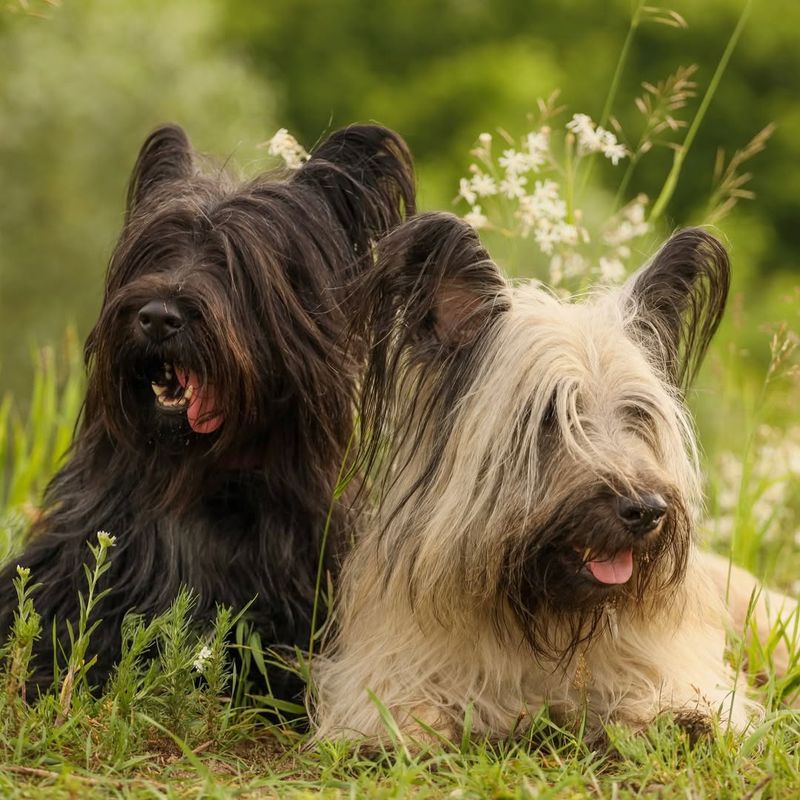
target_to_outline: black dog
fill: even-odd
[[[41,519],[34,524],[26,550],[0,573],[0,634],[8,631],[16,603],[12,580],[18,563],[30,568],[45,631],[36,645],[33,683],[43,687],[53,682],[52,620],[58,620],[59,650],[67,645],[65,620],[76,621],[85,580],[82,564],[92,559],[87,544],[103,529],[117,536],[110,571],[102,580],[110,590],[97,611],[103,622],[93,635],[93,684],[103,683],[119,654],[121,618],[132,609],[148,617],[166,610],[183,584],[197,593],[196,619],[211,619],[219,602],[239,609],[256,597],[248,612],[264,643],[307,646],[322,537],[336,480],[351,433],[357,364],[339,347],[348,316],[347,284],[371,258],[371,243],[414,209],[414,177],[410,154],[400,136],[380,126],[355,125],[331,134],[299,169],[281,178],[265,176],[239,185],[218,170],[202,175],[185,133],[175,125],[158,128],[144,143],[130,181],[125,225],[110,262],[102,311],[85,347],[89,383],[83,411],[67,463],[47,488]],[[350,513],[342,503],[332,510],[329,555],[349,523]]]

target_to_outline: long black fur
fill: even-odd
[[[97,609],[103,624],[93,633],[92,650],[99,656],[91,678],[98,685],[106,679],[119,653],[121,618],[132,609],[148,617],[165,611],[183,584],[197,593],[196,619],[208,621],[219,603],[239,608],[256,598],[248,613],[265,644],[307,646],[321,541],[337,475],[351,434],[357,364],[340,345],[351,308],[347,287],[371,259],[371,243],[414,210],[414,176],[410,154],[399,135],[376,125],[354,125],[331,134],[298,171],[237,183],[216,168],[203,174],[183,129],[170,125],[155,130],[143,145],[130,181],[125,224],[109,264],[103,308],[85,346],[89,388],[68,460],[46,490],[41,518],[33,525],[25,551],[11,560],[0,575],[0,633],[8,632],[16,602],[12,583],[17,563],[29,567],[39,587],[34,599],[46,632],[36,644],[34,684],[45,686],[53,681],[52,622],[57,619],[58,650],[67,646],[66,621],[77,620],[89,543],[101,529],[117,536],[103,588],[111,589]],[[149,381],[164,361],[193,372],[204,387],[213,386],[213,411],[225,420],[216,432],[196,433],[183,413],[167,415],[156,407]],[[186,322],[177,334],[158,345],[147,339],[137,321],[138,310],[153,299],[176,304]],[[334,553],[351,521],[346,503],[333,508],[326,566],[335,570]],[[271,687],[280,695],[293,691],[276,680]]]

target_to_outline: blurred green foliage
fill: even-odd
[[[330,129],[355,120],[379,120],[406,135],[418,161],[421,207],[449,207],[478,132],[502,127],[519,134],[539,98],[558,88],[568,109],[599,117],[634,4],[625,0],[405,0],[269,0],[65,0],[61,3],[8,1],[0,7],[0,279],[0,387],[26,397],[30,391],[30,351],[34,345],[58,341],[70,320],[84,337],[100,305],[104,267],[122,218],[125,183],[141,140],[156,123],[171,119],[186,126],[196,145],[250,173],[266,166],[257,144],[285,125],[308,147]],[[786,317],[781,298],[795,282],[800,231],[800,7],[794,0],[755,2],[748,24],[693,148],[665,221],[667,226],[702,220],[718,147],[730,154],[772,120],[779,124],[767,150],[751,162],[757,201],[740,205],[722,224],[734,251],[737,288],[746,295],[735,336],[768,357],[767,340],[753,321]],[[746,0],[671,0],[669,6],[687,19],[687,30],[646,23],[636,34],[614,113],[633,139],[641,122],[633,102],[644,80],[657,82],[681,65],[698,64],[697,80],[702,94]],[[665,149],[646,157],[634,178],[630,191],[657,195],[672,158]],[[622,173],[605,163],[594,169],[595,189],[614,194]]]

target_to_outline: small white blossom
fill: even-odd
[[[585,274],[587,271],[587,260],[575,251],[565,253],[563,270],[566,278],[575,278]],[[568,230],[571,228],[574,229],[574,226],[562,226],[564,230],[561,231],[562,241],[569,243],[569,239],[573,237],[577,240],[577,235]]]
[[[572,119],[566,124],[566,128],[574,133],[579,139],[587,137],[594,134],[595,125],[591,118],[585,114],[579,113],[573,115]]]
[[[610,221],[603,235],[604,242],[611,247],[615,248],[617,257],[624,259],[630,255],[630,250],[626,245],[631,241],[649,232],[650,226],[645,217],[645,209],[648,198],[644,195],[639,195],[625,207]]]
[[[193,663],[193,667],[197,672],[202,674],[206,664],[212,653],[211,649],[208,646],[204,645],[199,651]]]
[[[601,257],[599,261],[599,268],[601,280],[606,283],[611,284],[616,284],[621,282],[625,276],[625,266],[621,260],[617,258],[609,258]]]
[[[477,198],[476,194],[472,187],[472,181],[462,177],[459,182],[459,196],[465,200],[470,205],[474,205]]]
[[[531,170],[531,164],[529,155],[512,149],[506,149],[498,160],[499,165],[504,168],[509,175],[517,175]]]
[[[499,187],[500,192],[504,194],[507,198],[524,197],[525,193],[524,187],[527,183],[527,179],[523,176],[511,173],[507,173],[506,177],[500,182]]]
[[[310,157],[308,153],[288,131],[286,128],[280,128],[266,144],[269,154],[275,156],[282,158],[289,169],[299,169]]]
[[[531,164],[531,169],[536,170],[546,162],[549,149],[549,128],[545,127],[536,132],[531,132],[526,135],[525,146],[528,152],[529,161]]]
[[[491,133],[484,132],[479,135],[478,139],[481,146],[487,150],[491,147],[492,141],[492,137]]]
[[[552,254],[555,246],[560,245],[573,246],[577,244],[578,238],[578,231],[576,226],[560,221],[554,223],[548,220],[542,219],[534,231],[534,238],[540,249],[546,255]],[[567,272],[567,266],[565,262],[564,269],[564,274],[570,276],[574,273]]]
[[[564,279],[563,266],[563,260],[561,255],[556,254],[551,258],[549,266],[549,282],[552,287],[558,287]]]
[[[472,178],[470,182],[472,191],[479,197],[492,196],[497,194],[498,189],[494,177],[481,172],[477,172]]]
[[[623,144],[616,143],[610,143],[604,146],[603,151],[604,156],[610,160],[613,166],[617,166],[620,160],[627,156],[627,151]]]
[[[479,229],[486,227],[488,223],[488,219],[482,212],[480,205],[475,205],[470,212],[464,216],[464,220],[474,228]]]

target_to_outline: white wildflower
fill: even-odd
[[[604,242],[617,250],[616,256],[623,259],[628,257],[630,253],[627,243],[649,232],[650,226],[645,217],[645,209],[648,198],[644,195],[639,195],[619,212],[610,222],[603,234]]]
[[[481,146],[487,150],[491,147],[492,141],[492,136],[489,132],[484,132],[479,135],[478,139]]]
[[[496,195],[498,190],[495,179],[491,176],[481,172],[477,172],[472,178],[470,183],[472,191],[479,197],[483,197]]]
[[[525,146],[528,152],[529,160],[532,170],[536,170],[546,162],[549,149],[549,128],[545,127],[536,132],[531,132],[526,135]]]
[[[459,182],[459,196],[465,200],[471,206],[475,204],[477,198],[474,189],[473,191],[471,181],[465,178],[461,178]]]
[[[533,168],[530,156],[528,154],[517,151],[513,149],[506,149],[498,160],[499,165],[504,168],[509,175],[518,175],[526,172]]]
[[[561,255],[557,254],[551,258],[549,266],[549,282],[552,287],[556,287],[560,285],[564,278],[563,267],[563,259]]]
[[[624,214],[633,225],[639,225],[646,224],[645,213],[645,209],[648,199],[646,195],[640,194],[622,210]]]
[[[308,153],[288,131],[286,128],[280,128],[266,144],[269,154],[275,156],[282,158],[289,169],[299,169],[310,157]]]
[[[527,179],[523,176],[514,174],[509,172],[499,185],[499,189],[507,198],[523,197],[525,193],[524,187],[527,183]]]
[[[556,245],[576,246],[578,240],[578,230],[576,226],[562,221],[553,222],[542,218],[534,231],[534,238],[540,249],[546,255],[552,254]],[[569,277],[574,273],[569,272],[565,262],[564,267],[564,274]]]
[[[566,217],[566,204],[560,197],[558,184],[551,180],[535,181],[533,194],[522,196],[519,200],[519,207],[517,215],[521,222],[523,237],[527,237],[531,231],[545,223],[551,223],[562,220]]]
[[[573,132],[577,138],[579,155],[585,155],[591,153],[600,152],[616,166],[620,159],[627,156],[627,151],[623,144],[618,143],[616,136],[611,132],[595,124],[587,114],[575,114],[571,120],[566,125],[567,129]]]
[[[202,674],[206,664],[212,653],[211,649],[205,644],[199,651],[193,663],[193,667],[197,672]]]
[[[564,258],[564,265],[563,269],[565,277],[570,278],[575,278],[585,274],[587,271],[587,260],[577,252],[571,252],[567,252]],[[574,228],[574,226],[567,226],[570,228]],[[561,235],[564,236],[564,230]],[[568,236],[572,234],[567,233]]]
[[[622,261],[616,258],[609,258],[601,257],[599,261],[599,268],[601,280],[606,283],[614,285],[621,282],[625,276],[625,267]]]
[[[624,145],[615,142],[606,144],[603,148],[603,155],[610,160],[613,166],[617,166],[620,160],[627,156],[627,150]]]
[[[543,181],[536,181],[534,187],[535,189],[534,194],[542,201],[547,200],[555,202],[559,200],[559,186],[555,181],[549,180]]]
[[[594,135],[595,124],[587,114],[578,113],[573,115],[572,119],[566,124],[566,128],[575,134],[579,141]]]
[[[470,212],[464,216],[464,220],[469,224],[476,229],[485,228],[488,223],[488,219],[482,212],[480,205],[475,205]]]

